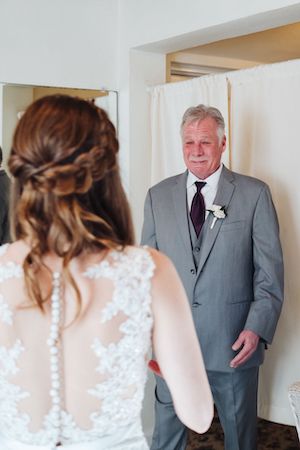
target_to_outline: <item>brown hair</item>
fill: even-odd
[[[81,303],[79,291],[68,269],[70,260],[86,250],[109,249],[132,244],[134,240],[132,223],[128,203],[121,184],[117,160],[118,144],[114,127],[103,110],[91,103],[78,98],[61,95],[42,97],[30,105],[21,118],[14,133],[12,149],[8,163],[10,171],[15,179],[13,191],[12,213],[14,236],[18,239],[24,239],[30,246],[30,251],[23,263],[26,287],[30,298],[43,310],[43,304],[49,297],[43,298],[37,275],[45,266],[42,256],[51,251],[63,259],[63,276],[73,285],[79,300],[79,311]],[[49,278],[51,274],[48,268]]]

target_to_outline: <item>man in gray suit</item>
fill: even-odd
[[[2,164],[3,154],[0,146],[0,245],[10,241],[8,212],[9,210],[9,196],[10,182],[9,178],[4,169],[2,169]]]
[[[153,247],[168,255],[175,265],[183,283],[190,303],[215,403],[224,432],[226,450],[257,450],[257,401],[258,367],[263,362],[266,345],[271,343],[282,306],[283,296],[283,265],[277,218],[268,186],[260,180],[232,172],[221,164],[221,156],[226,147],[224,119],[216,108],[199,105],[187,110],[183,117],[182,125],[183,153],[187,171],[182,174],[166,179],[150,189],[146,198],[142,243]],[[176,416],[168,389],[163,379],[157,377],[155,427],[151,450],[185,450],[188,432]],[[202,213],[204,218],[200,224],[196,221]]]

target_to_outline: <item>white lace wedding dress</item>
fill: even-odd
[[[0,450],[148,450],[141,427],[140,416],[147,370],[146,360],[151,341],[152,319],[150,290],[154,264],[147,249],[128,247],[124,252],[112,251],[102,262],[99,255],[87,264],[81,261],[72,261],[70,267],[82,294],[82,310],[80,319],[72,323],[76,310],[76,300],[73,289],[62,290],[59,272],[53,272],[53,288],[48,310],[44,314],[36,307],[28,307],[22,267],[24,244],[16,243],[0,247]]]

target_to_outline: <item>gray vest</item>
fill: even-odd
[[[189,212],[187,212],[188,217],[189,229],[190,240],[192,249],[193,257],[196,268],[198,267],[200,258],[200,250],[204,236],[206,233],[207,223],[206,219],[205,221],[202,228],[198,238],[197,238],[196,234]]]

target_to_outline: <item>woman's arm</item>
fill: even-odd
[[[188,427],[199,433],[204,433],[210,426],[213,416],[213,402],[200,348],[194,325],[190,308],[183,286],[171,261],[166,256],[152,249],[151,251],[156,268],[153,279],[152,292],[153,298],[152,305],[154,318],[153,339],[153,347],[160,370],[171,392],[176,412],[181,421]]]

